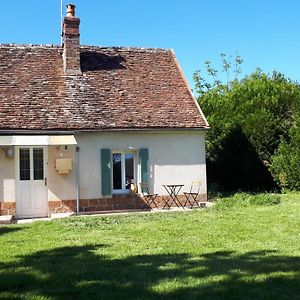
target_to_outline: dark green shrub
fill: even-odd
[[[277,205],[280,204],[281,200],[281,199],[280,195],[276,194],[270,194],[265,193],[261,194],[253,195],[250,200],[250,204],[252,205],[265,206]]]
[[[248,206],[249,204],[249,200],[251,196],[251,194],[240,192],[241,193],[237,193],[232,196],[217,199],[215,208],[216,207],[218,209],[223,209],[237,207],[241,207]]]
[[[221,194],[219,186],[217,183],[212,183],[208,185],[208,198],[210,201],[214,201],[216,199],[221,197],[222,196],[222,192]]]
[[[218,210],[233,208],[238,208],[250,206],[267,206],[276,205],[280,204],[281,200],[281,199],[280,195],[276,194],[261,193],[259,194],[252,194],[242,192],[238,193],[237,193],[232,196],[223,198],[219,198],[216,202],[215,208]]]
[[[300,190],[300,129],[296,126],[290,130],[290,142],[282,142],[279,147],[275,154],[272,158],[272,165],[271,169],[277,181],[283,188],[287,188],[293,190]],[[300,119],[300,112],[298,117]]]

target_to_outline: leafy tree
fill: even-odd
[[[265,74],[259,69],[250,75],[240,79],[242,59],[237,55],[232,61],[231,57],[227,58],[226,54],[221,54],[222,72],[226,74],[225,84],[218,79],[220,72],[215,69],[210,61],[206,61],[205,65],[207,74],[206,78],[200,69],[194,75],[196,91],[199,95],[198,100],[210,124],[211,129],[207,136],[207,156],[209,169],[208,175],[215,170],[219,171],[225,168],[222,156],[227,151],[224,145],[229,145],[228,137],[232,136],[232,132],[239,128],[258,155],[261,161],[279,183],[283,183],[283,178],[286,186],[296,188],[296,184],[291,184],[291,178],[299,184],[299,176],[297,180],[295,173],[299,174],[299,163],[297,166],[297,155],[299,155],[299,120],[296,116],[296,105],[300,99],[300,93],[299,86],[280,73],[275,72],[271,75]],[[288,158],[291,167],[284,165],[284,160]],[[257,187],[267,185],[262,182],[257,182]],[[212,179],[217,178],[216,174],[212,174]],[[252,158],[244,156],[245,161]],[[251,171],[255,172],[254,168],[247,168]],[[247,174],[248,178],[256,178]],[[236,188],[242,188],[239,184]],[[234,160],[230,163],[234,164]]]
[[[273,174],[276,179],[281,185],[290,189],[300,190],[300,101],[295,102],[295,111],[292,125],[289,130],[289,134],[287,138],[282,141],[277,150],[272,158],[272,162],[271,169]]]

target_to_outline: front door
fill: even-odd
[[[35,217],[43,217],[48,215],[47,183],[46,174],[46,148],[37,146],[33,147],[18,147],[16,153],[16,178],[17,182],[16,197],[16,214],[18,218]]]

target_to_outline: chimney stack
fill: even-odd
[[[75,16],[75,5],[71,4],[67,4],[67,13],[64,18],[62,31],[63,43],[63,57],[64,71],[66,75],[78,75],[82,74],[80,66],[80,42],[79,35],[80,37],[79,29],[80,19]]]

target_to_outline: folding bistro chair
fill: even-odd
[[[184,194],[186,198],[186,201],[184,205],[185,207],[188,202],[192,208],[196,203],[197,207],[200,207],[199,202],[198,204],[197,198],[199,194],[201,185],[201,181],[192,181],[191,185],[190,190],[189,192],[184,192]]]
[[[151,194],[149,191],[149,185],[146,183],[140,183],[140,186],[143,197],[145,201],[145,204],[142,209],[151,208],[151,204],[153,204],[158,210],[158,207],[155,201],[155,200],[158,195],[159,194]]]

